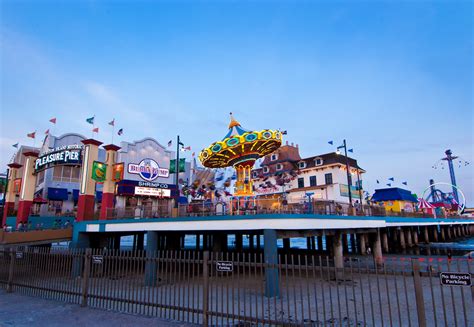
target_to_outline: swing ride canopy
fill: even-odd
[[[199,155],[199,159],[204,166],[210,168],[220,168],[234,166],[234,167],[243,165],[252,167],[255,161],[259,158],[271,153],[280,147],[282,142],[282,133],[277,130],[266,129],[259,131],[250,131],[242,128],[239,122],[234,119],[231,112],[231,119],[228,132],[222,140],[213,143],[208,147],[202,150]]]

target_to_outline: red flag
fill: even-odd
[[[99,132],[99,128],[97,127],[93,129],[92,132],[98,133]]]
[[[56,118],[54,117],[55,118],[51,118],[49,121],[54,124],[56,124]]]
[[[189,145],[188,147],[184,147],[184,150],[190,151],[191,149],[191,148]]]
[[[45,131],[45,135],[48,135],[49,133],[49,129]]]
[[[28,132],[27,137],[33,138],[34,140],[36,131],[35,132],[29,133]]]
[[[193,152],[192,155],[193,158],[195,156],[195,152]]]

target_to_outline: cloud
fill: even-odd
[[[84,82],[84,87],[87,92],[94,98],[98,101],[108,106],[118,106],[122,107],[123,105],[121,101],[118,96],[114,92],[114,91],[105,85],[98,82],[92,81]]]

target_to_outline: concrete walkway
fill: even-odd
[[[0,327],[12,326],[19,327],[34,326],[38,327],[45,326],[52,327],[56,326],[60,327],[69,326],[73,327],[78,326],[82,326],[86,327],[97,326],[123,327],[128,326],[160,326],[169,327],[192,326],[188,324],[155,318],[125,314],[88,308],[83,308],[78,305],[46,300],[39,298],[20,295],[16,293],[7,294],[4,290],[0,290]]]

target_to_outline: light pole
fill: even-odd
[[[175,184],[177,188],[177,197],[175,201],[174,207],[177,208],[178,208],[178,202],[180,197],[179,178],[179,151],[180,153],[179,145],[184,146],[184,144],[180,142],[180,137],[181,136],[177,135],[177,147],[176,154],[175,173],[176,173],[175,178]]]
[[[351,183],[351,178],[349,168],[349,163],[347,153],[347,146],[345,138],[343,141],[343,145],[337,147],[336,154],[340,154],[340,153],[339,149],[344,148],[345,161],[346,165],[347,179],[348,187],[349,203],[351,209],[352,207]],[[350,149],[349,148],[349,152],[351,152],[354,150]]]

